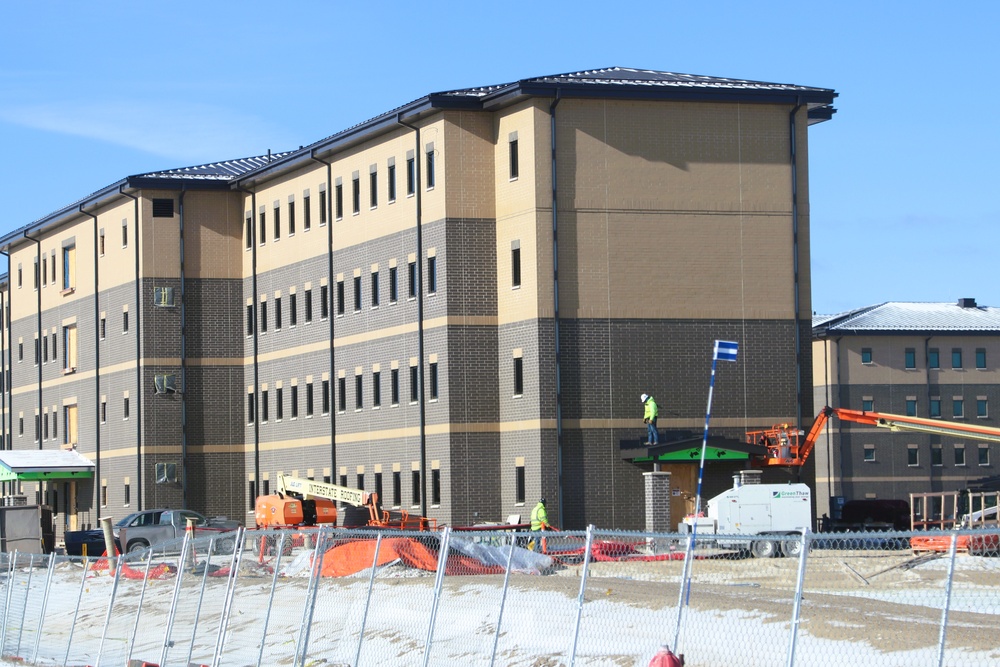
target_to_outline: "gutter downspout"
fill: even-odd
[[[41,355],[42,334],[41,293],[41,271],[40,240],[30,237],[26,230],[23,237],[36,243],[36,260],[33,277],[37,298],[36,327],[37,335],[34,352],[38,370],[38,414],[35,421],[36,433],[38,440],[38,449],[42,451],[42,438],[40,430],[40,423],[43,407],[43,381]]]
[[[3,441],[0,445],[0,449],[12,449],[13,415],[13,399],[10,372],[12,365],[12,335],[10,317],[11,308],[10,304],[13,294],[10,265],[10,257],[9,250],[0,251],[7,258],[8,268],[8,297],[3,309],[3,318],[6,328],[6,352],[4,356],[6,360],[6,367],[0,363],[0,373],[4,373],[4,408],[7,413],[8,421],[7,430]]]
[[[424,372],[424,316],[422,218],[422,205],[420,131],[418,127],[403,122],[401,112],[396,119],[398,124],[415,131],[415,151],[414,155],[415,175],[416,235],[417,255],[416,259],[417,279],[418,339],[418,383],[420,462],[421,490],[421,515],[428,516],[426,461],[426,423],[424,387],[425,383]]]
[[[561,367],[560,321],[558,264],[558,208],[556,115],[555,110],[561,99],[561,89],[557,88],[555,97],[549,108],[550,118],[551,150],[551,191],[552,213],[553,271],[554,324],[555,376],[556,402],[556,437],[557,471],[558,522],[559,527],[564,527],[563,462]]]
[[[181,423],[182,499],[182,508],[186,509],[190,507],[189,498],[188,475],[188,441],[186,403],[186,310],[185,287],[185,219],[184,198],[187,190],[182,188],[179,194],[179,202],[178,206],[179,220],[180,301],[180,356],[181,376],[180,381]]]
[[[316,157],[314,148],[310,153],[310,158],[326,166],[327,178],[327,195],[326,199],[327,209],[326,215],[328,232],[327,239],[328,298],[330,302],[327,305],[330,316],[328,317],[329,335],[330,399],[330,442],[331,482],[337,474],[336,459],[336,411],[333,406],[336,376],[335,353],[335,328],[334,323],[336,319],[333,309],[334,294],[333,247],[333,200],[332,177],[332,164]]]
[[[143,494],[142,422],[142,406],[141,393],[139,389],[142,385],[142,358],[141,333],[141,318],[137,316],[135,320],[136,342],[135,360],[136,364],[136,386],[140,399],[136,401],[136,468],[137,486],[136,491],[137,511],[143,511]],[[139,307],[141,294],[140,284],[139,219],[139,198],[123,191],[125,186],[119,186],[119,194],[133,200],[133,214],[135,227],[133,243],[135,247],[134,254],[134,268],[135,272],[134,295],[137,311]]]
[[[790,145],[792,223],[792,235],[793,280],[794,290],[793,299],[795,327],[794,336],[795,348],[797,407],[796,423],[801,424],[803,419],[802,408],[803,395],[801,378],[802,368],[800,292],[799,265],[799,238],[798,187],[797,168],[796,117],[797,113],[802,107],[801,99],[797,99],[797,103],[789,113]],[[801,470],[799,469],[796,476],[801,480]]]
[[[94,304],[95,330],[98,334],[94,338],[95,361],[94,395],[96,424],[95,433],[95,482],[94,487],[96,508],[101,507],[101,461],[100,378],[101,363],[100,358],[100,338],[99,334],[100,318],[98,235],[98,219],[97,215],[84,211],[83,204],[79,206],[79,213],[91,217],[93,221],[93,228]],[[68,351],[64,350],[63,355],[68,364]],[[68,424],[63,426],[68,429]]]
[[[254,486],[256,495],[261,495],[263,491],[261,483],[260,470],[260,439],[258,414],[259,410],[259,348],[257,306],[257,291],[258,287],[257,278],[257,218],[256,193],[240,187],[236,187],[240,191],[251,196],[251,226],[252,282],[251,311],[253,315],[253,374],[254,418],[253,422],[254,430]]]

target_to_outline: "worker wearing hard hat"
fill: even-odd
[[[541,498],[531,512],[531,531],[543,531],[548,527],[547,518],[546,502],[545,498]],[[533,537],[529,540],[528,547],[530,550],[534,550],[537,544],[537,540]]]
[[[647,427],[647,437],[645,445],[658,445],[658,433],[656,425],[658,414],[658,407],[653,397],[645,393],[641,394],[641,400],[644,405],[644,416],[643,420]]]

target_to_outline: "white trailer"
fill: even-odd
[[[798,540],[775,540],[773,537],[799,535],[812,524],[811,491],[807,485],[800,483],[776,484],[746,483],[748,479],[759,479],[760,471],[742,471],[742,475],[734,477],[734,487],[707,501],[705,516],[700,518],[688,517],[684,520],[688,531],[697,519],[697,536],[720,535],[717,545],[721,547],[748,550],[756,557],[767,558],[779,555],[798,556],[802,543]],[[755,539],[742,540],[726,539],[736,535],[754,536]]]

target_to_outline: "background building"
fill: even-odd
[[[1000,402],[1000,308],[979,306],[973,298],[963,298],[954,303],[884,303],[838,315],[815,317],[813,351],[816,415],[823,406],[923,417],[998,427],[996,415],[990,413]],[[909,494],[965,490],[973,480],[994,475],[998,444],[966,438],[914,433],[899,433],[830,419],[814,450],[818,512],[834,516],[837,497],[848,500],[869,498],[909,500]]]
[[[739,440],[746,428],[800,419],[812,413],[809,280],[808,125],[832,118],[833,90],[612,67],[430,95],[291,153],[132,177],[1,238],[0,248],[10,253],[7,443],[16,448],[75,446],[96,464],[94,489],[78,488],[65,513],[80,523],[141,506],[172,505],[247,519],[255,494],[267,492],[279,471],[377,491],[386,503],[457,525],[527,514],[540,495],[548,498],[550,517],[562,526],[643,527],[643,465],[621,458],[617,443],[642,432],[640,393],[652,393],[662,405],[660,429],[698,429],[702,425],[713,339],[740,340],[740,361],[720,371],[712,429]]]

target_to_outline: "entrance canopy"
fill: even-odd
[[[75,450],[27,450],[25,451],[0,451],[0,481],[30,481],[60,479],[76,479],[93,478],[95,465]]]
[[[668,440],[670,433],[660,443],[654,446],[644,444],[640,441],[620,441],[619,451],[622,458],[635,463],[669,461],[690,461],[699,462],[701,453],[702,436],[681,437]],[[710,436],[707,441],[706,460],[745,460],[764,452],[762,447],[727,438]]]

